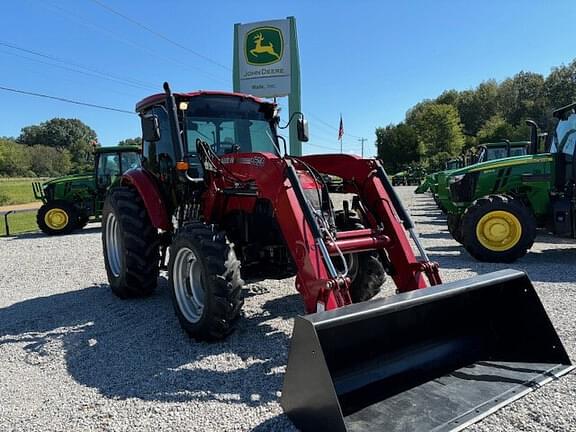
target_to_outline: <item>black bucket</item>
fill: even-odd
[[[281,400],[282,407],[297,427],[304,431],[449,431],[460,430],[572,369],[571,362],[528,277],[523,272],[506,270],[338,309],[296,318]]]

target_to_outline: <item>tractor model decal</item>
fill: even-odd
[[[275,63],[281,60],[283,55],[284,45],[281,31],[274,27],[259,27],[250,31],[246,34],[245,47],[245,54],[247,62],[252,65],[267,65]]]

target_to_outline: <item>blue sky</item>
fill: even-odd
[[[312,1],[256,2],[232,1],[205,2],[186,0],[173,1],[125,0],[21,0],[3,3],[0,42],[63,60],[59,69],[53,60],[0,45],[0,86],[53,95],[133,111],[136,102],[149,94],[159,92],[163,81],[169,81],[174,90],[219,89],[231,91],[233,24],[295,16],[297,20],[302,77],[302,105],[310,123],[311,142],[303,145],[305,153],[338,151],[337,131],[340,112],[345,126],[344,146],[348,151],[359,152],[360,145],[356,137],[367,137],[366,154],[374,154],[374,128],[403,120],[407,109],[424,98],[433,98],[446,89],[468,89],[489,78],[501,80],[522,70],[547,74],[553,66],[569,63],[576,56],[567,37],[576,16],[576,2],[570,1],[358,1]],[[140,135],[139,119],[132,115],[105,111],[0,91],[2,119],[0,123],[0,136],[18,136],[22,127],[57,117],[78,118],[95,129],[102,145],[114,145],[121,139]],[[98,1],[184,45],[188,50],[177,47],[99,6]],[[76,72],[78,65],[100,72],[98,76]]]

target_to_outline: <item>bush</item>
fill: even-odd
[[[9,201],[9,197],[4,192],[0,191],[0,206],[7,204]]]

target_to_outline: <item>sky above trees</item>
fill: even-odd
[[[296,16],[301,57],[303,109],[310,121],[311,142],[303,147],[308,152],[338,151],[337,135],[340,112],[345,126],[344,150],[360,152],[359,137],[366,137],[372,154],[376,127],[402,121],[407,110],[423,99],[435,98],[446,89],[468,90],[489,79],[501,81],[522,70],[547,75],[553,66],[570,63],[573,54],[563,42],[575,16],[576,3],[569,1],[546,2],[486,1],[471,5],[462,1],[366,2],[355,4],[346,1],[322,2],[274,2],[260,5],[232,0],[219,2],[216,8],[212,3],[101,0],[126,16],[150,27],[185,47],[180,48],[102,7],[94,0],[24,0],[3,5],[3,30],[0,40],[0,56],[3,70],[0,85],[115,107],[132,112],[137,100],[161,90],[162,81],[169,80],[175,90],[231,89],[232,41],[234,23]],[[137,116],[118,112],[110,112],[2,92],[2,100],[11,108],[5,109],[0,136],[18,136],[22,127],[43,122],[55,117],[80,119],[96,131],[103,145],[112,145],[125,138],[140,135]],[[90,67],[90,73],[77,65]],[[22,49],[43,54],[38,56]]]

